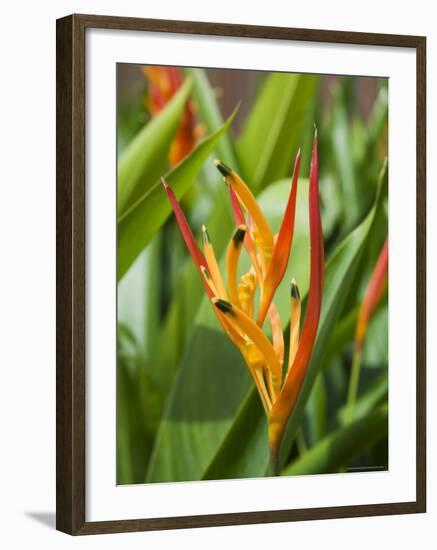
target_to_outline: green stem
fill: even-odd
[[[271,446],[270,451],[269,473],[269,476],[275,477],[280,475],[280,471],[279,456],[280,446],[279,446],[272,448]]]
[[[350,413],[351,412],[356,400],[358,391],[360,377],[361,367],[362,350],[361,347],[355,350],[352,363],[348,392],[347,401],[347,407]]]
[[[297,431],[296,436],[296,440],[295,438],[297,448],[300,456],[304,455],[308,450],[307,444],[306,443],[304,434],[302,428],[301,428]]]

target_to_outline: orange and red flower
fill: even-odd
[[[296,282],[291,280],[290,313],[290,339],[287,365],[284,365],[284,342],[282,326],[278,311],[273,301],[274,295],[286,272],[293,239],[299,169],[301,156],[299,151],[296,158],[289,196],[279,233],[274,235],[258,203],[247,185],[235,171],[216,160],[216,165],[229,187],[232,207],[237,227],[227,249],[226,259],[227,285],[220,270],[207,229],[203,226],[203,251],[200,250],[183,213],[169,185],[162,180],[186,244],[198,270],[207,295],[225,332],[243,356],[257,389],[268,420],[269,440],[272,462],[277,467],[278,453],[287,422],[293,410],[305,377],[315,342],[319,323],[322,299],[324,271],[324,248],[319,204],[317,132],[313,144],[309,188],[309,210],[311,261],[310,285],[305,318],[301,332],[301,300]],[[251,261],[250,269],[238,279],[237,269],[241,252],[244,246]],[[264,333],[263,326],[266,319],[270,325],[272,340]],[[258,305],[255,292],[258,287],[259,291]]]

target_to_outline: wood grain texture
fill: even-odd
[[[426,512],[426,374],[426,37],[417,38],[416,59],[416,164],[416,252],[417,256],[416,261],[416,402],[416,489],[417,511]]]
[[[281,522],[426,512],[426,219],[426,41],[424,37],[398,35],[208,23],[87,15],[73,15],[57,20],[57,98],[56,187],[57,239],[57,355],[56,386],[57,396],[56,415],[57,457],[56,461],[57,529],[73,535],[126,532],[150,530]],[[86,522],[85,411],[85,293],[86,288],[85,189],[85,32],[87,28],[97,28],[286,40],[412,48],[416,50],[417,68],[417,177],[416,182],[417,202],[417,389],[416,498],[414,502],[225,514],[96,522]]]
[[[57,366],[56,400],[57,406],[57,471],[56,476],[57,498],[57,529],[72,534],[77,532],[85,522],[85,295],[85,116],[84,111],[85,93],[84,48],[83,31],[75,18],[69,17],[57,21],[57,134],[56,157],[57,196],[56,200],[57,216]]]

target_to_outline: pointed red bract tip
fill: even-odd
[[[171,204],[173,210],[182,235],[190,254],[196,265],[196,266],[201,274],[200,266],[207,266],[204,256],[199,248],[186,218],[181,207],[180,206],[173,191],[163,177],[161,180]],[[203,275],[201,276],[203,281]]]
[[[355,345],[357,349],[361,348],[367,328],[368,323],[382,296],[386,283],[388,271],[388,239],[386,239],[379,255],[370,279],[359,311],[355,337]]]

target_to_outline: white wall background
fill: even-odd
[[[428,39],[428,281],[437,281],[437,260],[434,239],[437,229],[435,180],[437,176],[437,162],[433,154],[437,137],[437,19],[433,2],[422,0],[402,5],[399,1],[366,0],[355,5],[341,0],[298,2],[275,0],[265,2],[222,0],[217,2],[162,0],[151,2],[106,0],[103,5],[96,0],[44,2],[27,2],[15,0],[2,8],[0,110],[1,189],[0,200],[1,249],[0,286],[1,329],[0,376],[0,545],[9,549],[31,546],[47,549],[96,548],[103,543],[107,549],[128,545],[132,548],[213,548],[249,546],[255,549],[277,545],[299,548],[355,549],[395,547],[399,550],[414,547],[427,550],[435,547],[437,528],[436,470],[432,466],[437,462],[437,402],[432,397],[437,388],[436,350],[433,338],[437,326],[435,285],[428,285],[429,344],[428,355],[428,491],[428,511],[427,515],[354,519],[257,526],[250,526],[76,538],[54,532],[55,452],[55,19],[74,12],[273,25],[426,35]]]

